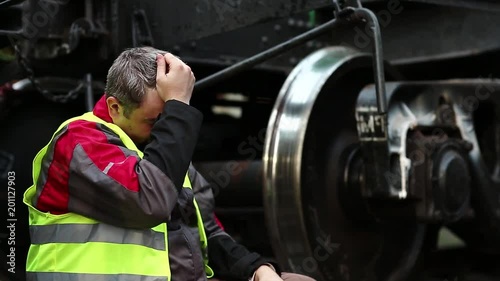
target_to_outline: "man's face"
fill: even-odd
[[[148,89],[144,97],[142,102],[138,108],[132,110],[127,119],[124,115],[123,107],[120,104],[118,112],[110,108],[110,114],[114,123],[120,127],[136,144],[141,144],[149,140],[152,128],[159,114],[163,111],[164,103],[159,96],[155,89]]]

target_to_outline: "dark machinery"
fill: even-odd
[[[174,52],[191,65],[198,79],[192,103],[205,114],[205,122],[193,162],[212,184],[219,207],[217,213],[228,231],[253,250],[275,257],[284,268],[323,280],[381,281],[412,280],[500,280],[500,178],[500,81],[493,78],[498,76],[500,4],[485,0],[368,0],[364,1],[294,0],[251,1],[243,0],[126,1],[8,0],[0,3],[0,125],[4,136],[0,141],[0,176],[6,182],[12,170],[16,175],[16,216],[15,273],[9,272],[12,252],[9,242],[10,228],[0,231],[2,268],[0,280],[23,280],[24,256],[28,247],[27,210],[21,205],[23,192],[30,184],[30,161],[61,121],[91,108],[103,91],[106,72],[112,60],[125,47],[149,45]],[[13,196],[3,190],[0,197],[6,209]]]

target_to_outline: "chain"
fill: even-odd
[[[19,62],[22,67],[27,74],[28,78],[32,84],[32,86],[46,98],[53,102],[62,103],[67,103],[71,100],[75,100],[80,92],[86,85],[84,81],[80,81],[80,83],[74,88],[64,95],[58,95],[53,93],[48,90],[43,88],[35,77],[33,69],[30,66],[29,60],[23,55],[19,46],[15,39],[9,36],[9,39],[12,46],[13,47]]]

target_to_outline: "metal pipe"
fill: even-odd
[[[92,0],[86,0],[85,3],[85,17],[89,22],[93,22],[93,7]]]
[[[366,20],[369,27],[372,30],[373,34],[374,41],[372,45],[374,57],[373,65],[374,73],[374,78],[376,89],[377,101],[377,105],[379,114],[385,114],[387,111],[386,90],[385,87],[385,77],[383,57],[383,52],[381,32],[376,15],[371,11],[365,8],[356,8],[353,15],[355,18],[362,19]]]
[[[91,73],[87,73],[85,76],[86,94],[86,107],[87,111],[92,111],[94,106],[94,101],[92,85],[92,75]]]
[[[203,79],[195,83],[195,90],[199,90],[208,87],[233,76],[243,71],[251,68],[259,64],[306,42],[336,27],[340,22],[338,19],[333,19],[315,28],[297,36],[289,40],[251,57],[222,70]]]

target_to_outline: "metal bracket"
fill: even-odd
[[[85,76],[85,85],[86,91],[85,95],[86,101],[86,107],[87,111],[92,111],[93,108],[95,104],[92,86],[92,82],[93,80],[92,75],[91,73],[87,73]]]
[[[72,23],[70,27],[68,40],[69,50],[68,52],[71,52],[77,48],[80,42],[81,37],[83,37],[86,35],[90,34],[94,28],[92,22],[85,18],[79,18]]]
[[[334,10],[334,14],[336,18],[342,17],[342,16],[350,11],[354,8],[362,8],[362,6],[359,0],[333,0]]]
[[[138,10],[135,10],[132,16],[132,38],[134,47],[145,46],[153,46],[154,42],[153,38],[149,24],[149,21],[145,12],[142,8]]]
[[[362,144],[363,154],[367,164],[365,167],[369,185],[371,185],[371,190],[376,193],[384,196],[387,189],[390,184],[387,180],[386,176],[395,172],[391,168],[389,149],[389,145],[387,136],[388,128],[387,105],[384,64],[381,32],[379,23],[375,14],[370,10],[363,8],[359,0],[333,0],[335,17],[341,20],[355,23],[360,22],[364,22],[368,25],[373,37],[372,45],[374,78],[376,93],[377,108],[366,107],[364,112],[357,112],[356,117],[358,124],[358,134]],[[373,122],[378,126],[373,130],[364,131],[359,129],[366,125],[364,122]]]
[[[387,106],[385,90],[385,78],[383,56],[383,52],[381,32],[377,17],[372,11],[362,7],[362,6],[359,0],[333,0],[334,8],[334,14],[336,18],[342,19],[355,22],[364,21],[369,25],[370,29],[373,33],[373,38],[374,40],[372,45],[374,58],[373,66],[374,70],[374,79],[376,86],[377,100],[378,112],[380,115],[385,114],[387,110]]]

